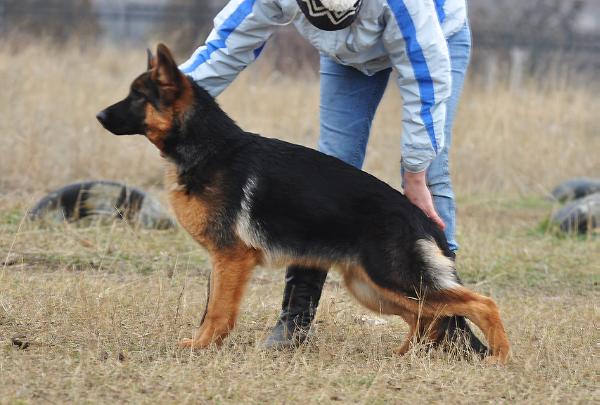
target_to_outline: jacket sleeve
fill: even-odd
[[[279,4],[278,0],[231,0],[221,12],[214,18],[214,28],[208,37],[205,44],[196,50],[190,58],[179,67],[182,72],[189,76],[214,96],[219,95],[237,76],[244,68],[257,59],[266,42],[273,32],[276,26],[288,24],[294,16],[283,10]]]
[[[398,84],[404,103],[403,112],[402,165],[405,170],[416,173],[426,170],[431,162],[444,146],[444,131],[446,116],[446,104],[451,92],[451,68],[448,47],[439,22],[433,0],[385,0],[387,4],[387,19],[384,34],[384,43],[393,65],[398,73]]]

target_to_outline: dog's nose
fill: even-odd
[[[105,110],[101,110],[96,116],[97,120],[103,125],[105,124],[107,118],[107,114]]]

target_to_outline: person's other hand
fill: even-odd
[[[443,230],[445,229],[445,224],[434,208],[432,196],[426,184],[425,172],[416,173],[404,172],[404,191],[407,198],[418,207]]]

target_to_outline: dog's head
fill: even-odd
[[[193,93],[191,81],[181,73],[168,48],[164,44],[159,44],[155,58],[148,49],[148,62],[147,71],[135,79],[131,85],[129,93],[125,99],[103,110],[97,114],[97,119],[106,129],[116,135],[129,135],[138,134],[145,135],[162,151],[166,140],[173,128],[182,118],[193,102]]]

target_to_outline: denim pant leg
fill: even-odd
[[[448,46],[451,60],[452,78],[452,85],[451,96],[447,104],[447,111],[445,131],[445,146],[429,167],[427,174],[427,180],[433,199],[436,210],[445,223],[445,232],[451,250],[456,251],[458,247],[455,236],[456,218],[455,199],[450,176],[449,163],[449,153],[452,142],[452,130],[456,112],[463,86],[470,57],[471,43],[471,34],[469,28],[467,24],[463,29],[448,39]]]
[[[362,168],[373,117],[384,93],[389,77],[391,69],[387,69],[372,76],[368,76],[351,67],[341,65],[326,56],[321,56],[320,63],[320,127],[319,150],[329,155],[334,156],[358,168]]]

